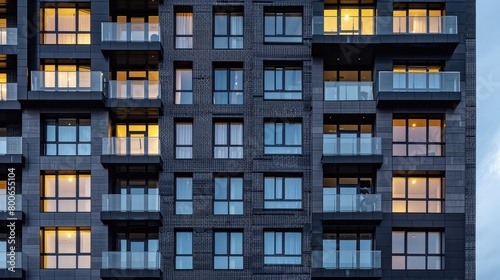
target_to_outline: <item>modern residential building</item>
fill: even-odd
[[[276,0],[272,1],[242,0],[0,0],[0,279],[420,279],[475,279],[475,0]]]

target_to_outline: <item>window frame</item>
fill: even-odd
[[[174,144],[175,152],[175,159],[193,159],[193,122],[191,121],[185,120],[187,121],[178,120],[180,121],[175,121],[174,125],[175,127],[175,146]],[[178,125],[190,125],[191,127],[191,143],[189,144],[179,144],[178,141],[178,137],[180,134],[178,131]],[[188,149],[186,148],[190,148],[190,157],[189,155],[181,157],[180,156],[180,151],[177,149]]]
[[[213,270],[244,270],[244,235],[243,231],[228,231],[218,230],[214,231],[213,240],[214,240],[213,245],[213,263],[214,261]],[[226,234],[225,240],[226,242],[226,254],[220,254],[216,253],[216,248],[218,248],[217,240],[216,235],[219,234]],[[231,246],[234,242],[232,238],[233,234],[241,234],[241,241],[242,241],[240,249],[242,254],[237,254],[231,253]],[[216,258],[221,257],[227,258],[227,268],[216,268]],[[231,258],[241,258],[241,267],[231,268]]]
[[[391,234],[392,240],[392,249],[391,253],[392,259],[392,264],[391,268],[394,270],[445,270],[445,232],[442,230],[427,230],[423,231],[415,230],[399,230],[393,229]],[[424,253],[408,253],[408,245],[409,241],[408,236],[412,233],[416,233],[425,234],[424,249]],[[408,257],[425,257],[425,268],[408,268]],[[429,234],[439,234],[440,246],[438,247],[439,253],[430,253],[429,250],[430,245],[429,240]],[[403,252],[395,252],[394,243],[395,233],[403,234]],[[438,258],[441,260],[439,261],[440,267],[438,268],[429,268],[429,258]],[[404,257],[404,268],[395,267],[395,258],[399,258]]]
[[[193,69],[192,65],[188,66],[189,65],[177,65],[174,69],[175,74],[174,79],[174,104],[177,105],[193,105],[194,101],[193,84],[194,79],[193,78]],[[190,88],[186,89],[182,89],[182,80],[180,75],[180,71],[190,71],[191,75]],[[183,97],[188,99],[192,102],[182,103]],[[178,80],[180,80],[180,85],[177,84]]]
[[[290,9],[291,7],[285,7],[284,9],[279,11],[274,9],[272,10],[264,10],[264,15],[263,34],[264,38],[263,40],[265,44],[303,44],[304,28],[304,15],[303,10],[295,9]],[[301,35],[286,35],[286,19],[289,17],[300,17],[297,15],[300,15],[301,22],[300,31]],[[274,20],[274,30],[273,35],[269,34],[270,35],[266,34],[266,22],[268,17],[272,17]],[[282,25],[281,23],[282,34],[277,34],[278,22],[277,17],[282,16]],[[290,38],[292,40],[286,40]],[[296,14],[295,16],[292,14]]]
[[[91,227],[41,227],[40,230],[40,268],[43,269],[91,269],[91,254],[92,248],[91,244],[92,236]],[[59,236],[61,231],[72,231],[76,234],[75,241],[76,245],[75,249],[76,253],[60,253],[59,246]],[[76,268],[63,268],[59,267],[59,256],[75,256],[75,260]],[[45,233],[48,231],[54,231],[54,253],[49,253],[45,252],[46,242],[47,242]],[[81,231],[88,231],[89,235],[89,244],[90,252],[82,252],[81,243],[82,242],[81,235]],[[79,260],[78,260],[80,256],[88,257],[89,263],[89,267],[79,267]],[[45,257],[55,257],[55,267],[51,268],[45,267],[46,265]]]
[[[303,244],[302,246],[303,239],[303,235],[302,231],[296,230],[264,230],[264,239],[263,237],[264,245],[264,266],[273,265],[302,265],[302,260]],[[300,254],[286,254],[285,250],[286,238],[286,234],[300,234]],[[289,263],[273,262],[266,261],[266,258],[300,258],[300,262],[293,263]],[[273,240],[274,248],[272,249],[273,253],[271,254],[266,253],[266,234],[273,234]],[[281,243],[281,249],[281,253],[276,252],[279,248],[276,243]],[[277,242],[277,234],[281,234],[281,242]]]
[[[91,171],[65,171],[57,170],[55,171],[42,171],[40,182],[41,187],[40,196],[41,203],[40,204],[40,212],[47,213],[87,213],[91,212],[92,203],[91,200],[92,182]],[[59,176],[63,175],[74,175],[75,185],[75,197],[59,197]],[[84,196],[80,196],[80,176],[84,175],[89,177],[90,183],[89,189],[90,193],[88,197]],[[55,187],[54,189],[55,197],[49,197],[45,196],[47,188],[46,184],[46,176],[54,176]],[[66,201],[75,201],[75,211],[60,211],[59,201]],[[46,211],[45,203],[48,201],[55,201],[55,211]],[[79,211],[80,201],[88,201],[88,211]]]
[[[284,120],[264,120],[264,155],[302,155],[303,151],[302,147],[303,141],[303,131],[302,120],[292,120],[288,121]],[[300,125],[300,145],[286,145],[286,125]],[[273,139],[274,145],[266,144],[266,125],[273,125]],[[292,148],[298,149],[297,152],[292,152],[294,153],[283,151],[285,152],[266,152],[266,148],[282,148],[279,150],[284,150]],[[277,134],[276,127],[277,123],[282,125],[281,142],[284,144],[276,144],[276,138]]]
[[[193,270],[194,265],[193,254],[193,240],[194,238],[193,231],[185,230],[178,230],[180,231],[175,231],[175,256],[174,260],[175,264],[174,263],[175,270]],[[179,234],[191,234],[191,242],[190,249],[191,253],[189,254],[178,253],[178,248]],[[181,258],[191,258],[191,267],[183,268],[179,268],[178,265],[178,260],[179,256]]]
[[[175,176],[175,202],[174,209],[175,215],[193,215],[193,193],[194,189],[193,184],[193,179],[192,175],[186,175],[188,174],[184,175],[181,175]],[[190,199],[188,198],[180,198],[178,197],[179,193],[180,193],[178,189],[180,185],[178,181],[180,179],[190,179],[190,183],[191,187],[191,195]],[[178,211],[178,208],[182,206],[180,205],[186,205],[188,208],[190,204],[190,209],[183,211]]]
[[[286,66],[264,66],[264,79],[263,83],[264,91],[264,100],[303,100],[303,66]],[[287,72],[291,72],[300,71],[300,75],[301,79],[300,82],[300,90],[286,90],[287,80]],[[266,75],[269,71],[273,73],[273,81],[272,90],[267,90]],[[281,84],[277,83],[280,79],[277,78],[279,73],[281,73]],[[278,98],[267,97],[272,94],[273,95],[278,95]],[[289,96],[289,98],[286,97]]]
[[[40,26],[39,31],[40,41],[42,45],[91,45],[92,42],[91,37],[91,25],[92,25],[90,4],[85,2],[77,3],[78,2],[71,3],[45,2],[40,5]],[[59,31],[59,9],[74,9],[75,11],[74,19],[75,27],[75,31]],[[46,31],[45,21],[46,17],[45,15],[46,9],[54,9],[54,30],[50,30]],[[80,11],[88,11],[89,17],[89,31],[80,31]],[[74,42],[65,44],[66,43],[60,43],[59,35],[74,35]],[[55,35],[55,43],[45,43],[46,40],[45,35]],[[80,39],[79,40],[80,35],[88,36],[88,43],[79,43]],[[82,38],[81,40],[86,40]]]
[[[427,173],[429,174],[408,174],[404,175],[394,174],[391,181],[392,191],[391,197],[392,201],[391,206],[392,213],[445,213],[445,198],[446,182],[444,174]],[[425,198],[409,198],[409,191],[410,179],[417,179],[421,178],[425,179]],[[405,197],[394,197],[394,178],[403,178],[405,181]],[[430,198],[430,187],[429,180],[432,179],[440,179],[440,198]],[[409,212],[410,202],[425,202],[425,211],[419,211],[417,212],[413,211]],[[405,211],[395,211],[395,202],[405,202]],[[435,212],[429,212],[431,202],[439,206],[439,211]]]
[[[220,49],[244,49],[244,13],[242,7],[219,7],[218,10],[214,10],[213,17],[213,49],[217,50]],[[226,35],[217,35],[216,32],[216,19],[215,21],[216,16],[226,16]],[[241,16],[242,20],[241,29],[241,35],[231,35],[232,25],[231,20],[234,15],[234,17]],[[227,38],[227,47],[216,47],[216,38]],[[231,48],[231,39],[237,39],[241,37],[241,47],[237,47]]]
[[[213,215],[218,216],[227,216],[244,215],[244,179],[241,175],[239,176],[224,177],[220,176],[214,176],[213,184],[214,188],[213,203]],[[216,197],[217,183],[217,179],[226,179],[225,189],[226,193],[226,199],[219,199]],[[233,180],[241,180],[241,198],[237,199],[233,199],[231,198],[233,190]],[[227,203],[227,213],[216,213],[216,203]],[[241,204],[241,213],[231,213],[231,206],[234,202],[236,205]]]
[[[444,116],[406,116],[404,117],[394,116],[392,120],[392,157],[444,157],[446,153],[445,149],[446,147],[446,121]],[[410,142],[410,120],[425,120],[426,140],[425,142]],[[441,138],[441,142],[430,142],[430,121],[440,121],[441,125],[440,128]],[[405,121],[405,141],[395,141],[395,121]],[[410,146],[425,146],[425,154],[420,154],[410,155]],[[429,146],[434,146],[439,147],[440,154],[435,155],[431,155],[430,151]],[[397,146],[402,146],[405,145],[405,155],[395,154],[395,151],[400,149],[394,148]]]
[[[92,153],[91,149],[92,137],[92,125],[90,116],[80,117],[81,116],[71,117],[65,117],[60,116],[56,117],[47,118],[43,119],[43,133],[44,133],[42,141],[42,156],[90,156]],[[62,120],[75,121],[75,126],[76,132],[75,137],[76,141],[63,142],[59,140],[59,132],[61,125],[60,123]],[[59,147],[61,145],[74,145],[75,154],[60,154]],[[88,141],[80,141],[80,127],[89,127],[90,131],[90,136]],[[55,135],[54,136],[55,140],[51,141],[47,140],[48,136],[48,129],[50,121],[53,121],[54,131]],[[79,145],[88,145],[88,154],[85,153],[81,154],[80,153]],[[55,150],[55,154],[48,154],[48,145],[54,145]],[[82,120],[88,120],[89,125],[80,125]]]
[[[243,67],[214,67],[213,72],[213,105],[244,105],[244,71]],[[226,90],[216,88],[216,71],[225,71],[226,79]],[[241,90],[230,89],[233,87],[231,81],[231,77],[234,72],[241,72]],[[226,94],[227,103],[216,103],[216,94]],[[241,93],[241,103],[235,102],[237,103],[231,103],[231,95],[237,95]]]
[[[303,210],[303,177],[296,175],[277,176],[271,175],[264,175],[264,209],[271,210],[285,209],[294,210]],[[300,199],[286,199],[286,179],[300,179]],[[273,180],[273,186],[270,187],[273,188],[274,199],[266,198],[267,190],[266,192],[267,186],[267,180],[269,179]],[[294,202],[300,205],[297,207],[275,207],[265,206],[269,203],[276,203],[285,205],[290,202]],[[281,198],[276,198],[278,190],[276,186],[278,179],[281,179],[282,184],[281,189]]]
[[[228,121],[214,120],[213,127],[213,133],[214,137],[213,141],[213,159],[244,159],[244,127],[243,120],[234,120]],[[216,144],[217,135],[216,134],[216,125],[224,125],[226,133],[226,145]],[[232,132],[233,126],[237,126],[241,124],[241,138],[242,142],[241,145],[235,145],[231,144],[232,140]],[[222,148],[227,148],[227,157],[219,157],[215,151]],[[237,151],[241,150],[241,157],[231,157],[231,152],[234,148]]]
[[[177,7],[179,8],[175,10],[174,15],[174,49],[193,49],[194,43],[194,14],[192,8],[193,7]],[[190,17],[191,19],[191,34],[177,34],[177,29],[180,24],[181,23],[177,21],[179,16]],[[191,38],[190,43],[188,43],[186,47],[180,47],[181,43],[177,40],[182,38],[183,39],[187,39]],[[185,15],[180,15],[183,14]]]

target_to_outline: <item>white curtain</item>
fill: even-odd
[[[178,146],[176,149],[176,157],[179,158],[192,158],[192,123],[184,123],[182,124],[176,124],[176,145]],[[191,146],[191,147],[185,147],[187,146]]]
[[[242,146],[243,144],[243,124],[233,123],[231,125],[230,137],[231,135],[231,146]],[[231,147],[230,150],[230,158],[243,158],[243,147]]]
[[[176,13],[176,35],[181,37],[176,37],[176,48],[192,48],[193,23],[193,13]]]

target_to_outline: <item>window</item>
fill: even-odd
[[[176,78],[175,99],[175,104],[193,104],[193,86],[192,65],[190,63],[176,67],[175,74],[176,72]]]
[[[347,232],[341,233],[332,233],[328,232],[323,234],[323,264],[325,268],[336,269],[365,269],[380,268],[380,255],[377,256],[376,252],[373,251],[374,241],[372,233],[351,233]]]
[[[243,232],[214,232],[214,269],[243,269]]]
[[[53,119],[46,119],[44,122],[44,132],[43,155],[50,156],[62,156],[71,155],[75,156],[90,155],[91,151],[91,123],[89,118],[55,118]]]
[[[395,116],[393,120],[393,156],[443,156],[444,145],[445,141],[444,136],[445,121],[441,118],[435,117],[418,117],[402,118]]]
[[[442,16],[444,16],[445,12],[441,3],[394,3],[393,18],[393,33],[442,33],[448,28],[453,28],[450,21],[450,26],[442,25],[449,19],[443,20]]]
[[[264,179],[264,209],[302,209],[302,178],[296,177],[282,177],[266,176]]]
[[[399,270],[413,270],[437,270],[444,269],[444,233],[437,231],[392,231],[392,269]]]
[[[449,81],[444,81],[442,74],[443,67],[438,65],[426,65],[422,66],[414,65],[410,66],[404,65],[394,65],[393,68],[392,88],[396,91],[408,92],[425,92],[442,91],[446,88],[451,88],[453,85],[448,85]],[[454,90],[458,89],[454,86],[453,86]]]
[[[264,264],[269,265],[300,265],[302,262],[301,255],[302,257],[302,236],[300,232],[269,231],[264,231]]]
[[[324,12],[324,33],[330,35],[375,35],[375,23],[375,9],[372,1],[360,0],[352,0],[346,5],[325,5]]]
[[[176,159],[192,159],[193,155],[192,131],[192,122],[175,122],[176,130],[176,149],[175,151],[176,155]]]
[[[302,154],[302,127],[300,122],[282,122],[266,121],[264,125],[264,143],[265,145],[264,150],[264,154]]]
[[[176,200],[175,205],[176,209],[175,211],[176,215],[193,215],[193,181],[192,177],[176,177]]]
[[[349,119],[350,122],[343,122],[347,120],[343,115],[331,115],[324,118],[323,135],[324,142],[323,145],[323,151],[325,155],[364,155],[381,154],[381,138],[373,138],[374,128],[374,120],[368,116],[358,120]]]
[[[243,70],[241,67],[219,68],[218,67],[214,69],[214,92],[213,94],[214,104],[221,105],[239,105],[243,104]]]
[[[40,10],[40,37],[43,44],[68,44],[72,45],[79,44],[84,44],[89,45],[91,42],[90,30],[91,32],[90,3],[42,3],[42,7]]]
[[[64,64],[69,61],[54,61],[50,64],[43,64],[40,68],[42,72],[32,71],[33,78],[32,76],[31,90],[52,91],[78,91],[87,92],[95,90],[102,90],[102,87],[96,82],[103,77],[96,77],[96,72],[91,72],[91,68],[86,59],[75,64]],[[94,79],[94,84],[91,83]]]
[[[239,122],[214,122],[214,158],[218,159],[227,158],[235,159],[239,159],[243,158],[243,123]]]
[[[193,232],[176,232],[176,251],[175,260],[176,264],[175,265],[176,269],[193,269]]]
[[[265,31],[264,42],[273,43],[302,43],[302,12],[300,8],[298,11],[269,11],[265,12]]]
[[[40,233],[41,255],[41,268],[46,269],[91,269],[91,233],[90,228],[74,228],[56,227],[54,228],[42,228]]]
[[[323,73],[324,77],[324,101],[365,100],[373,100],[373,79],[372,66],[364,66],[365,70],[333,70],[340,66],[327,65]],[[360,68],[362,66],[356,66]]]
[[[157,122],[152,121],[150,122],[118,123],[113,126],[113,131],[115,136],[114,141],[114,148],[117,155],[159,155],[159,128]]]
[[[216,11],[214,13],[214,49],[243,49],[243,13],[242,8],[238,7],[216,7]]]
[[[214,215],[243,215],[243,178],[239,177],[216,177],[214,184]]]
[[[147,64],[148,70],[140,69],[127,69],[132,66],[126,65],[112,66],[120,69],[111,73],[109,84],[109,98],[124,99],[157,99],[161,98],[161,90],[159,80],[158,64]]]
[[[275,99],[298,100],[302,99],[302,67],[265,67],[264,74],[264,99]]]
[[[41,212],[91,212],[91,177],[90,172],[76,171],[45,171],[41,177]]]
[[[438,174],[420,175],[418,173],[411,176],[396,176],[392,178],[392,193],[393,203],[392,201],[393,212],[406,213],[439,213],[443,212],[442,206],[444,201],[444,178]]]
[[[175,47],[178,49],[193,49],[193,16],[192,7],[186,7],[183,9],[187,11],[177,11],[175,14],[175,20],[176,18],[175,27],[176,32],[175,35]]]

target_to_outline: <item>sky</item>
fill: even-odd
[[[477,132],[477,142],[476,155],[477,169],[476,173],[477,179],[476,186],[477,204],[476,237],[477,279],[498,279],[500,260],[500,192],[496,192],[500,187],[500,116],[499,112],[500,102],[500,17],[498,13],[500,9],[500,0],[477,0]]]

